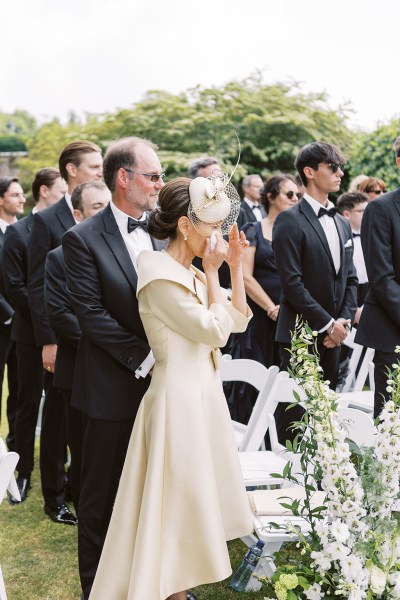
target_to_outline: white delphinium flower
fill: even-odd
[[[383,593],[386,587],[386,581],[387,577],[385,572],[377,566],[373,565],[370,570],[370,583],[371,591],[379,596]]]
[[[349,526],[338,519],[333,522],[330,526],[330,532],[333,537],[339,542],[343,543],[347,541],[350,536]]]
[[[304,591],[304,595],[306,596],[307,600],[319,600],[324,597],[320,584],[316,583],[314,583],[314,584]]]

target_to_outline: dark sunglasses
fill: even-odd
[[[372,189],[368,190],[368,193],[373,193],[377,195],[383,194],[385,192],[381,189]]]
[[[303,195],[299,192],[294,192],[291,190],[287,192],[283,192],[287,197],[290,201],[296,195],[299,200],[302,196]]]
[[[333,173],[335,174],[338,170],[339,169],[342,171],[344,171],[345,164],[344,163],[340,163],[330,162],[332,163],[328,163],[328,166],[332,172]]]

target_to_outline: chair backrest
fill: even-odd
[[[241,452],[247,445],[253,434],[254,430],[257,426],[275,379],[279,372],[278,366],[272,366],[268,368],[256,361],[248,359],[231,359],[229,355],[224,355],[221,362],[220,373],[222,381],[239,381],[247,383],[253,386],[259,392],[257,397],[248,423],[239,446]],[[258,450],[262,444],[263,440],[263,436],[261,436],[260,442],[256,450]]]
[[[354,408],[342,408],[338,407],[338,413],[339,419],[342,425],[345,429],[347,433],[347,438],[352,441],[360,447],[364,446],[371,447],[375,446],[376,430],[372,417],[365,412]]]
[[[15,479],[14,472],[20,456],[14,452],[9,452],[4,441],[0,437],[0,503],[1,503],[5,495],[7,488],[16,499],[20,499],[20,493]]]
[[[349,347],[352,351],[348,366],[348,370],[345,382],[341,391],[343,392],[356,391],[361,391],[364,385],[368,375],[368,364],[372,359],[374,354],[374,350],[368,347],[363,355],[363,347],[354,341],[357,329],[353,327],[343,342],[343,345]]]
[[[277,373],[272,383],[271,389],[266,391],[266,396],[258,414],[251,427],[248,427],[244,435],[239,448],[240,451],[257,451],[260,447],[263,441],[268,428],[268,413],[273,414],[279,402],[291,403],[295,402],[294,391],[298,393],[301,399],[305,397],[304,393],[294,380],[291,378],[287,372],[282,371]]]

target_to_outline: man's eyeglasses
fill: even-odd
[[[369,192],[367,193],[373,193],[377,195],[383,194],[385,192],[381,189],[372,189],[367,191]]]
[[[302,196],[303,195],[299,192],[295,192],[291,190],[287,192],[282,192],[289,200],[293,200],[291,199],[295,196],[297,196],[297,199],[300,199]]]
[[[165,176],[165,173],[155,174],[151,174],[139,172],[136,171],[125,167],[121,167],[126,171],[132,173],[139,174],[147,178],[152,182],[158,182],[160,179],[163,180]]]
[[[339,169],[343,172],[346,164],[342,163],[330,162],[332,163],[328,163],[328,166],[332,172],[333,173],[335,174],[338,170]]]

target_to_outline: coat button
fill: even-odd
[[[132,362],[132,357],[129,357],[126,361],[126,362],[129,366]]]

